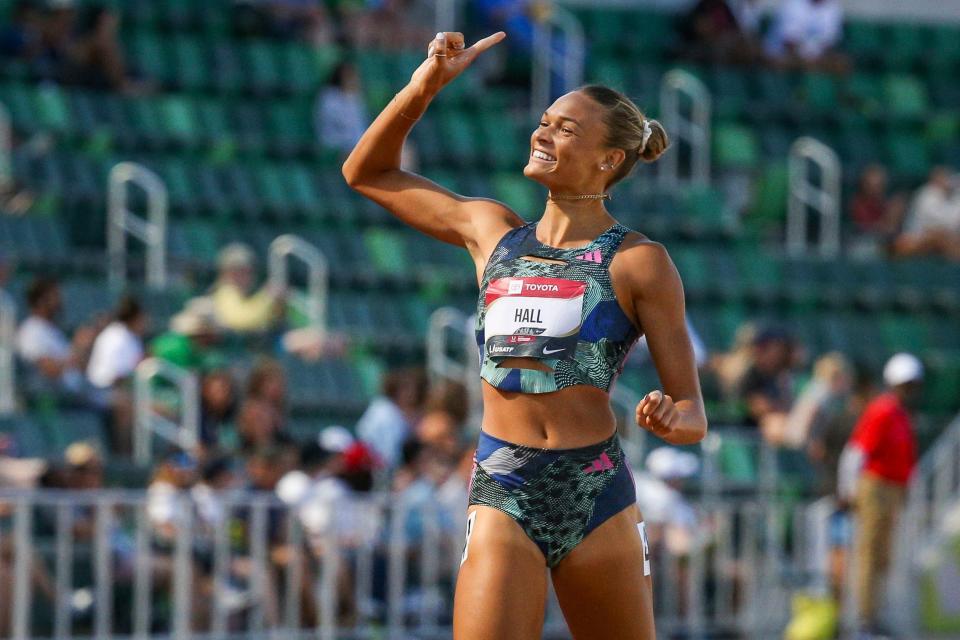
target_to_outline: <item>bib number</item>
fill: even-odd
[[[485,352],[488,357],[529,357],[547,359],[561,359],[574,357],[582,320],[583,299],[587,283],[557,278],[530,277],[526,278],[502,278],[492,281],[488,286],[485,296],[486,312],[484,324],[486,337]]]

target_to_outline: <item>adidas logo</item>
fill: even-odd
[[[600,250],[593,250],[582,255],[574,257],[577,259],[590,262],[600,263],[602,260],[602,255]]]
[[[599,457],[588,465],[583,470],[584,473],[595,473],[613,469],[614,465],[605,451]]]

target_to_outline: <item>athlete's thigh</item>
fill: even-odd
[[[632,505],[609,519],[586,536],[552,571],[552,580],[564,616],[575,640],[655,640],[651,578],[644,575],[644,548],[638,529],[639,510]]]
[[[468,536],[465,550],[466,558],[461,564],[457,581],[454,606],[454,640],[537,640],[541,637],[546,597],[546,565],[543,555],[518,524],[505,513],[487,506],[471,506],[468,512]]]

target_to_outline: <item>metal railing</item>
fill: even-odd
[[[461,500],[413,499],[407,494],[339,494],[316,490],[287,505],[272,494],[230,490],[144,491],[37,491],[0,493],[0,505],[12,525],[3,534],[10,553],[0,555],[0,571],[13,577],[4,584],[0,603],[12,608],[12,622],[0,632],[15,638],[269,638],[449,638],[453,590],[463,545],[467,485],[463,481]],[[728,501],[688,502],[693,521],[687,525],[647,520],[658,630],[665,636],[701,637],[712,632],[760,639],[779,637],[789,615],[790,575],[804,564],[805,528],[801,512],[766,500]],[[544,638],[568,638],[557,601],[550,593]]]
[[[531,84],[531,117],[538,120],[550,103],[553,95],[552,85],[554,77],[559,75],[560,81],[559,93],[565,93],[574,89],[582,84],[585,52],[585,42],[583,29],[575,15],[554,3],[540,20],[534,20]],[[557,37],[558,31],[561,37]]]
[[[658,176],[659,180],[664,186],[672,188],[682,184],[708,184],[710,180],[711,156],[711,121],[712,99],[709,90],[697,77],[681,69],[675,69],[666,73],[661,81],[660,111],[664,126],[673,140],[672,147],[659,162],[660,166]],[[689,147],[690,165],[688,175],[681,175],[680,158],[680,143]],[[685,109],[684,101],[689,103],[689,108]]]
[[[134,376],[134,457],[138,464],[150,463],[154,435],[187,450],[193,449],[199,441],[200,406],[199,385],[195,374],[159,358],[147,358],[137,366]],[[179,407],[171,408],[170,413],[179,412],[179,421],[175,421],[168,416],[158,413],[156,400],[157,380],[173,384],[177,391]]]
[[[130,162],[121,162],[113,167],[108,178],[107,244],[110,286],[115,289],[122,288],[127,279],[127,255],[126,236],[131,235],[146,244],[146,280],[149,286],[163,290],[167,281],[166,255],[168,198],[166,186],[156,174],[141,165]],[[140,186],[147,195],[147,219],[140,217],[131,212],[128,205],[129,187],[131,183]]]
[[[840,251],[840,195],[842,170],[838,156],[830,147],[811,137],[800,137],[791,146],[788,164],[789,183],[786,244],[789,253],[798,256],[807,253],[808,223],[808,213],[811,208],[819,217],[819,230],[818,253],[824,257],[836,257]],[[815,166],[819,171],[819,181],[815,181],[811,169]]]
[[[467,315],[452,307],[441,307],[431,314],[428,324],[426,340],[427,371],[432,381],[447,380],[462,384],[467,391],[470,410],[466,425],[475,432],[479,431],[482,414],[482,401],[479,380],[479,351],[476,344],[474,328],[476,321],[476,315]]]
[[[12,297],[4,290],[0,288],[0,415],[12,414],[16,408],[16,388],[15,377],[16,373],[15,350],[16,318],[16,305]]]
[[[318,330],[323,335],[327,328],[327,314],[329,294],[329,271],[327,259],[318,248],[296,235],[287,234],[277,237],[269,246],[269,280],[272,286],[279,289],[286,289],[289,285],[289,271],[287,267],[287,260],[291,255],[302,261],[308,267],[308,276],[306,306],[306,314],[311,328]]]
[[[12,128],[10,115],[4,104],[0,103],[0,191],[5,190],[12,181],[13,177],[12,156]]]

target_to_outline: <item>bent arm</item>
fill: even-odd
[[[343,165],[343,175],[351,188],[387,209],[396,217],[421,232],[448,243],[467,248],[476,259],[485,252],[479,249],[484,237],[493,236],[498,238],[509,229],[523,224],[523,220],[503,204],[487,199],[469,198],[453,193],[428,179],[400,168],[401,151],[405,140],[414,124],[414,120],[424,113],[433,96],[411,83],[397,94],[366,131]]]
[[[645,333],[649,350],[659,376],[664,393],[672,397],[680,417],[667,439],[670,444],[680,445],[697,443],[706,435],[707,423],[693,349],[686,325],[684,295],[680,276],[663,246],[653,242],[645,242],[627,250],[624,255],[631,280],[632,300],[636,316]]]
[[[491,36],[462,51],[462,34],[448,34],[461,45],[447,49],[447,55],[441,58],[431,55],[414,74],[409,84],[400,91],[368,128],[342,166],[343,175],[350,187],[384,207],[399,219],[420,231],[440,240],[468,248],[478,265],[492,247],[487,246],[490,236],[497,239],[510,229],[523,224],[523,220],[503,204],[487,199],[465,197],[454,193],[423,177],[400,169],[401,153],[405,139],[416,122],[423,114],[438,91],[475,58],[477,54],[502,39],[502,33]]]

